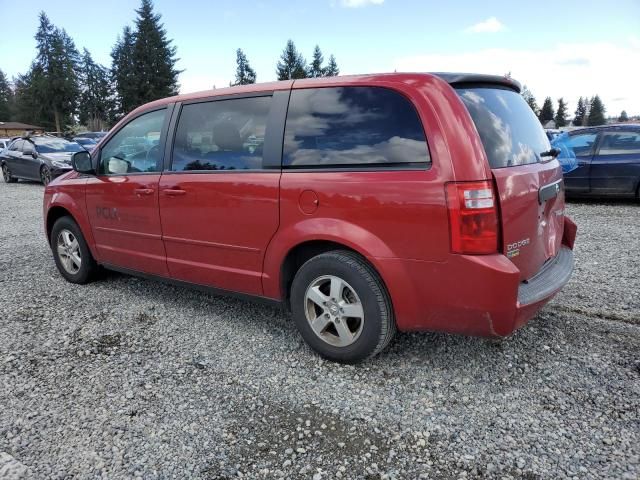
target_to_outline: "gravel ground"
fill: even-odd
[[[291,321],[279,310],[115,274],[85,287],[72,286],[59,277],[44,239],[41,217],[42,186],[34,184],[0,185],[0,477],[59,478],[277,478],[408,478],[599,478],[636,479],[640,477],[640,256],[640,203],[570,203],[566,209],[579,225],[576,272],[570,284],[537,318],[510,338],[501,342],[441,334],[400,334],[385,353],[361,366],[342,366],[321,360],[303,344]]]

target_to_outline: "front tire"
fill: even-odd
[[[330,360],[342,363],[356,363],[375,355],[384,349],[394,336],[396,329],[390,298],[380,277],[370,264],[359,255],[349,251],[336,250],[311,258],[298,270],[293,281],[291,292],[291,309],[295,323],[302,336],[309,346],[322,356]]]
[[[98,267],[78,226],[72,218],[65,216],[58,219],[53,226],[50,238],[50,244],[56,265],[61,275],[69,282],[79,284],[85,284],[90,282],[94,276]]]
[[[13,177],[9,167],[5,162],[2,166],[2,172],[3,178],[6,183],[13,183],[17,182],[17,178]]]
[[[40,171],[40,177],[41,183],[45,186],[46,186],[51,182],[52,178],[50,169],[46,166],[43,166]]]

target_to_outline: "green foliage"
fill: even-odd
[[[587,101],[582,96],[579,97],[577,105],[573,122],[573,126],[581,126],[585,125],[585,123],[587,116]]]
[[[340,71],[339,70],[336,60],[333,54],[329,56],[329,60],[328,65],[325,69],[324,72],[324,76],[328,77],[337,76],[338,76]]]
[[[235,82],[231,84],[232,86],[239,85],[253,84],[256,83],[256,73],[250,66],[246,56],[242,50],[243,49],[238,48],[236,54],[236,61],[237,65],[236,70]]]
[[[307,76],[311,78],[316,78],[324,76],[325,69],[323,67],[324,58],[321,51],[319,46],[317,44],[314,49],[312,57],[312,61],[308,69]]]
[[[539,109],[535,98],[531,91],[528,89],[526,85],[523,85],[522,89],[521,94],[536,116],[538,116],[539,112]]]
[[[623,109],[618,119],[619,122],[627,122],[629,119],[627,112],[624,110]]]
[[[87,126],[91,130],[101,130],[106,129],[108,123],[113,117],[114,104],[113,95],[108,69],[94,62],[88,50],[85,48],[81,60],[80,71],[82,90],[80,98],[79,113],[79,119],[80,123]]]
[[[567,105],[562,97],[558,99],[558,109],[554,118],[555,123],[557,128],[566,126],[568,122],[567,117]]]
[[[0,69],[0,121],[7,121],[11,119],[12,113],[11,109],[12,105],[13,94],[8,81],[3,71]]]
[[[550,97],[546,97],[539,115],[540,122],[544,125],[548,122],[554,119],[554,110],[552,100]]]
[[[307,76],[306,62],[302,55],[297,50],[293,41],[288,39],[285,49],[284,49],[278,62],[276,71],[278,80],[299,79],[306,78]]]
[[[172,41],[167,38],[166,32],[161,22],[161,15],[154,13],[152,0],[142,0],[140,8],[136,12],[138,16],[135,21],[136,29],[133,35],[134,40],[132,56],[133,60],[134,76],[130,77],[134,87],[133,91],[135,107],[148,102],[177,94],[178,90],[177,78],[180,72],[175,69],[176,59],[176,47],[171,45]]]
[[[111,52],[112,61],[111,78],[116,94],[116,111],[119,116],[123,115],[134,109],[137,104],[137,98],[135,78],[135,69],[133,59],[134,41],[135,43],[134,34],[129,26],[125,26],[121,35],[117,40]]]
[[[597,94],[590,100],[590,108],[587,122],[588,126],[596,126],[605,124],[606,122],[605,114],[606,110],[599,96]]]

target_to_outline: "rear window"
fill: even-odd
[[[283,160],[284,167],[318,168],[408,166],[425,167],[430,161],[424,130],[416,110],[409,100],[400,94],[389,89],[376,87],[329,87],[294,90],[291,94],[286,123]]]
[[[475,124],[486,152],[491,168],[498,168],[530,164],[540,162],[540,154],[550,149],[549,141],[538,119],[521,95],[514,91],[506,89],[485,88],[459,88],[457,91],[468,110]]]

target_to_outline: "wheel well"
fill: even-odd
[[[47,214],[46,227],[47,238],[50,240],[51,233],[53,226],[58,219],[65,216],[73,217],[69,211],[64,208],[59,206],[55,206],[50,209]]]
[[[298,245],[289,251],[282,265],[281,272],[281,290],[283,302],[288,305],[291,286],[296,273],[304,263],[313,257],[326,252],[336,250],[347,250],[355,253],[359,253],[351,248],[337,242],[317,240],[319,241],[309,241]]]

